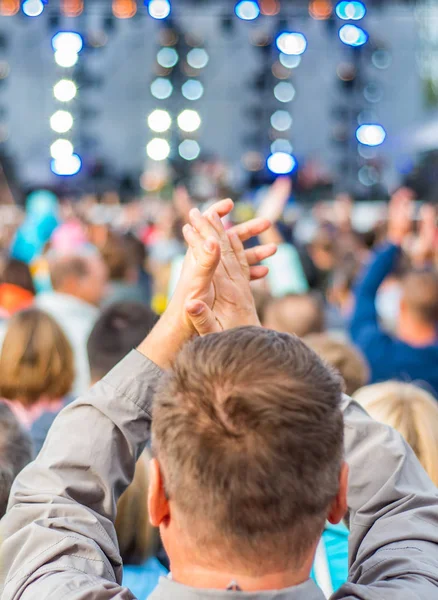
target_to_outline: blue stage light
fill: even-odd
[[[25,0],[22,5],[22,10],[25,15],[29,17],[35,17],[41,15],[44,9],[44,3],[40,0]]]
[[[76,154],[70,154],[51,161],[51,169],[54,174],[60,176],[72,176],[77,174],[81,170],[82,164],[81,158]]]
[[[246,21],[254,20],[258,17],[260,13],[260,9],[258,4],[259,3],[253,0],[241,0],[236,4],[235,8],[235,12],[238,17],[243,20],[248,20]]]
[[[168,17],[171,11],[171,5],[169,0],[149,0],[149,2],[146,0],[149,14],[152,18],[160,20]]]
[[[369,146],[377,146],[381,145],[384,141],[386,137],[386,131],[381,125],[377,124],[361,124],[356,131],[356,137],[359,142],[364,145]]]
[[[361,28],[355,25],[351,24],[344,24],[339,30],[339,37],[344,44],[354,47],[359,47],[363,45],[367,42],[369,37],[367,32]]]
[[[84,43],[82,36],[79,33],[71,31],[60,31],[53,36],[52,41],[52,47],[55,52],[59,52],[64,54],[78,54],[82,50]]]
[[[294,156],[288,153],[284,152],[275,152],[269,156],[267,160],[267,167],[272,173],[280,175],[284,174],[288,174],[292,172],[297,166],[297,162]]]
[[[277,37],[276,42],[277,47],[279,51],[286,55],[292,55],[296,56],[304,53],[307,47],[307,41],[305,37],[302,33],[294,32],[283,32]]]
[[[342,1],[337,4],[336,9],[336,14],[340,19],[345,20],[359,20],[363,18],[366,13],[366,9],[365,5],[361,2],[357,1]]]

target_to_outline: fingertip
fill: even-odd
[[[187,302],[186,303],[185,307],[188,314],[195,317],[195,316],[199,316],[204,310],[204,305],[201,301],[195,300],[191,300]]]

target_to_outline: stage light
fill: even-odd
[[[280,52],[279,56],[279,60],[281,64],[285,67],[290,69],[298,67],[301,62],[301,56],[299,55],[288,55]]]
[[[292,118],[288,111],[282,110],[278,110],[272,114],[270,119],[271,125],[275,130],[280,131],[286,131],[291,127],[292,123]]]
[[[190,79],[185,82],[182,87],[182,94],[187,100],[195,101],[201,98],[204,92],[204,87],[202,83],[198,80]]]
[[[68,102],[72,100],[76,95],[77,91],[77,87],[73,81],[65,79],[58,82],[54,87],[53,93],[56,99],[61,102]]]
[[[64,68],[69,68],[74,66],[78,61],[78,54],[73,52],[60,51],[56,51],[54,55],[55,61],[58,65]]]
[[[383,87],[378,82],[372,81],[365,86],[363,92],[364,96],[367,101],[371,103],[377,103],[381,101],[383,97]]]
[[[253,0],[241,0],[236,4],[235,8],[235,12],[238,18],[248,21],[254,20],[258,17],[260,13],[260,9],[258,4],[259,3]]]
[[[208,63],[209,57],[205,49],[201,48],[192,48],[187,55],[187,62],[192,68],[197,69],[201,69],[205,67]]]
[[[371,187],[379,182],[380,176],[379,172],[374,166],[370,165],[365,165],[361,167],[358,173],[358,179],[361,184],[367,187]]]
[[[52,47],[55,52],[61,52],[65,53],[78,54],[82,49],[84,44],[82,36],[79,33],[70,31],[61,31],[54,35],[52,39]]]
[[[277,100],[283,103],[287,103],[292,101],[295,96],[295,89],[291,83],[283,81],[277,84],[274,88],[274,94]]]
[[[166,139],[159,138],[153,138],[147,145],[147,155],[153,160],[157,161],[161,161],[167,159],[170,153],[170,146]]]
[[[356,131],[356,137],[359,142],[364,145],[369,146],[377,146],[381,145],[384,141],[386,137],[386,131],[381,125],[377,124],[361,124]]]
[[[52,160],[51,165],[51,169],[54,174],[60,176],[72,176],[77,174],[81,170],[82,164],[81,158],[76,153],[71,155],[67,155],[60,158],[56,158]]]
[[[311,0],[309,7],[309,12],[310,16],[316,20],[326,20],[331,16],[332,12],[332,5],[330,0]]]
[[[52,129],[58,133],[65,133],[70,130],[73,125],[73,119],[72,114],[66,111],[59,110],[52,115],[50,119],[50,125]]]
[[[305,37],[302,33],[294,32],[284,32],[279,35],[276,40],[276,44],[278,49],[283,53],[287,55],[300,55],[304,53],[307,47],[307,41]]]
[[[183,131],[188,132],[194,132],[200,127],[201,123],[201,119],[199,114],[197,111],[186,109],[179,114],[177,120],[179,128]]]
[[[171,9],[171,5],[169,0],[150,0],[148,3],[148,11],[151,17],[155,19],[160,19],[158,20],[164,19],[170,15]]]
[[[59,159],[63,157],[70,156],[72,155],[74,150],[73,145],[69,140],[65,139],[59,139],[52,143],[50,148],[50,152],[53,159]]]
[[[157,54],[157,60],[158,64],[164,68],[173,68],[177,63],[179,59],[179,55],[175,49],[170,47],[162,47]]]
[[[76,17],[83,13],[84,5],[83,0],[62,0],[61,6],[61,10],[62,14],[66,17]]]
[[[148,116],[148,125],[151,130],[158,133],[162,133],[166,131],[170,128],[172,121],[170,114],[166,110],[156,109]]]
[[[163,78],[157,78],[152,82],[150,87],[151,93],[155,98],[162,100],[166,99],[170,97],[173,91],[173,86],[170,80]]]
[[[283,152],[275,152],[268,157],[267,162],[267,166],[269,170],[273,173],[278,175],[291,173],[296,167],[297,163],[293,155]]]
[[[1,0],[0,3],[0,15],[3,16],[13,16],[17,14],[19,10],[20,6],[20,0]]]
[[[280,11],[280,0],[259,0],[260,10],[261,14],[267,16],[273,16],[277,15]]]
[[[44,9],[44,3],[40,0],[25,0],[22,5],[22,10],[25,15],[29,17],[35,17],[41,15]]]
[[[339,30],[339,37],[344,44],[354,47],[358,47],[364,45],[368,40],[368,35],[366,31],[355,25],[351,24],[347,24],[342,26]]]
[[[185,139],[179,146],[178,150],[181,157],[182,158],[189,161],[194,160],[199,157],[200,151],[200,147],[197,141],[188,139]]]
[[[390,65],[392,61],[391,54],[387,50],[383,49],[378,49],[373,52],[371,59],[373,64],[377,68],[382,70],[387,69]]]
[[[272,154],[278,153],[278,152],[290,154],[292,153],[293,149],[292,145],[289,140],[281,138],[279,138],[272,143],[270,149]]]
[[[337,4],[336,9],[336,14],[340,19],[345,20],[359,20],[363,18],[366,13],[366,9],[365,5],[361,2],[357,1],[342,1]]]
[[[112,10],[115,17],[121,19],[127,19],[131,18],[135,16],[137,12],[137,5],[136,0],[113,0],[112,6]]]

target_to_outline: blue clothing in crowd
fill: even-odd
[[[139,600],[146,600],[156,587],[161,576],[166,576],[168,572],[155,557],[149,559],[142,565],[135,566],[131,565],[124,566],[123,571],[123,586],[127,587],[134,595]]]
[[[378,251],[365,272],[357,287],[355,294],[355,306],[350,326],[350,334],[353,341],[362,351],[366,357],[371,369],[371,383],[375,383],[390,380],[397,380],[416,383],[426,388],[438,398],[438,336],[434,344],[421,347],[414,347],[398,339],[382,329],[379,323],[375,304],[377,292],[381,284],[392,272],[400,256],[401,251],[399,247],[392,244],[388,244]]]

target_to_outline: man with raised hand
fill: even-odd
[[[150,435],[152,413],[152,445],[155,456],[150,467],[149,513],[152,523],[158,526],[171,563],[172,579],[162,578],[151,599],[212,600],[320,600],[325,597],[308,576],[325,519],[338,522],[348,510],[351,538],[349,581],[334,597],[366,600],[434,598],[438,591],[438,534],[436,528],[438,500],[435,489],[404,442],[394,431],[371,420],[356,404],[342,396],[339,380],[298,338],[259,328],[247,276],[264,276],[265,269],[251,266],[274,248],[261,248],[245,254],[238,236],[226,235],[215,210],[204,216],[194,210],[184,233],[189,249],[180,281],[170,306],[146,340],[85,396],[60,413],[36,462],[20,474],[12,494],[10,511],[3,524],[4,599],[86,600],[132,599],[130,592],[120,587],[121,565],[113,526],[115,502],[132,477],[135,461]],[[195,340],[181,348],[196,328],[200,334],[218,332]],[[347,462],[351,471],[347,496]]]

